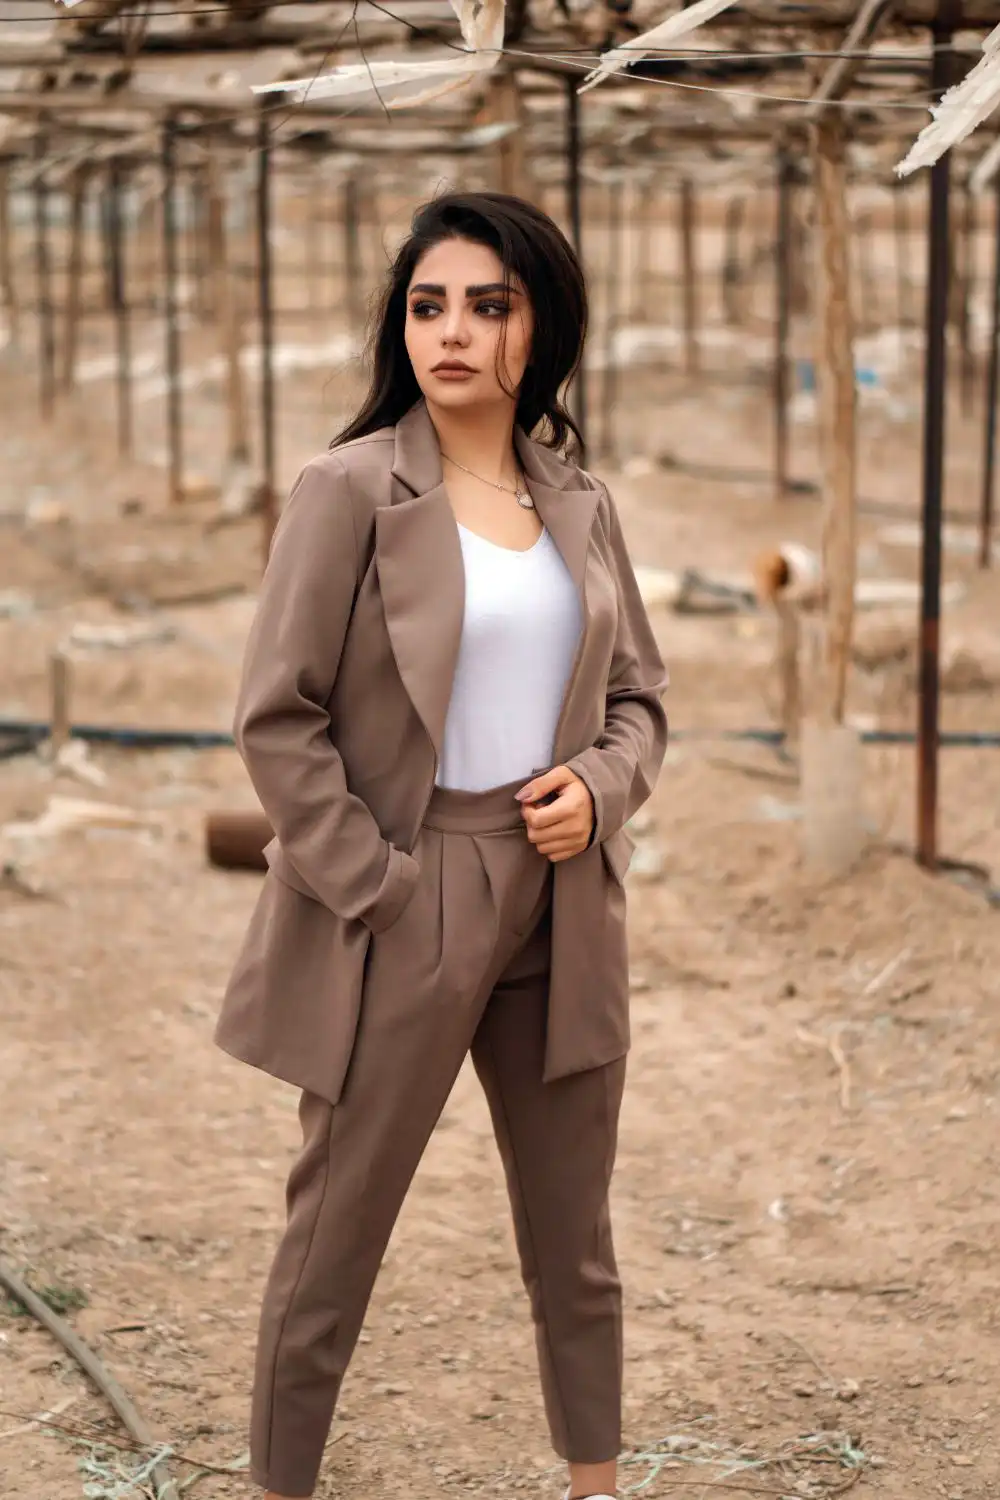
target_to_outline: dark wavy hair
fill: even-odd
[[[501,260],[506,282],[520,281],[533,309],[534,329],[530,358],[517,394],[516,421],[528,435],[534,433],[551,448],[564,448],[571,434],[582,449],[580,432],[560,394],[580,365],[589,317],[584,274],[572,246],[552,219],[527,201],[500,193],[447,193],[436,197],[415,211],[410,233],[393,260],[373,314],[366,355],[371,374],[368,392],[359,411],[331,443],[332,448],[398,422],[422,396],[404,342],[408,289],[418,262],[433,246],[449,238],[462,238],[490,247]]]

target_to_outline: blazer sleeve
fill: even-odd
[[[276,529],[246,649],[234,725],[236,743],[261,804],[288,860],[326,907],[345,918],[360,918],[374,933],[386,929],[404,909],[420,871],[414,858],[385,840],[368,806],[348,788],[344,764],[329,735],[330,719],[326,708],[334,685],[353,606],[359,567],[359,550],[348,475],[336,455],[325,455],[306,466],[295,484]]]
[[[618,626],[608,681],[604,731],[597,743],[566,763],[586,783],[593,800],[596,821],[591,843],[599,843],[618,831],[650,796],[663,761],[667,742],[667,718],[661,699],[669,681],[632,568],[614,503],[607,495],[609,510],[609,552],[618,594]]]

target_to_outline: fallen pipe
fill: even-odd
[[[274,835],[267,817],[261,812],[209,812],[205,822],[205,846],[208,862],[216,868],[228,870],[243,869],[264,872],[268,867],[262,851]]]

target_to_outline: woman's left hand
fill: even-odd
[[[553,863],[573,857],[588,847],[594,827],[594,806],[590,791],[582,780],[564,764],[554,768],[527,784],[517,795],[522,804],[522,814],[527,827],[529,841]],[[557,794],[554,801],[541,807],[532,804],[553,793]]]

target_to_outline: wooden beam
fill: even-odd
[[[822,116],[828,104],[845,97],[864,62],[864,58],[848,55],[867,52],[879,29],[898,0],[865,0],[846,35],[841,51],[847,55],[836,58],[814,92],[812,101],[806,111],[806,119],[814,123]]]
[[[844,128],[841,119],[826,116],[814,128],[813,154],[817,208],[819,311],[816,363],[824,509],[822,535],[822,550],[826,605],[825,668],[821,714],[827,722],[843,722],[853,624],[857,537],[855,408],[856,404],[849,268],[850,221],[847,207]]]

